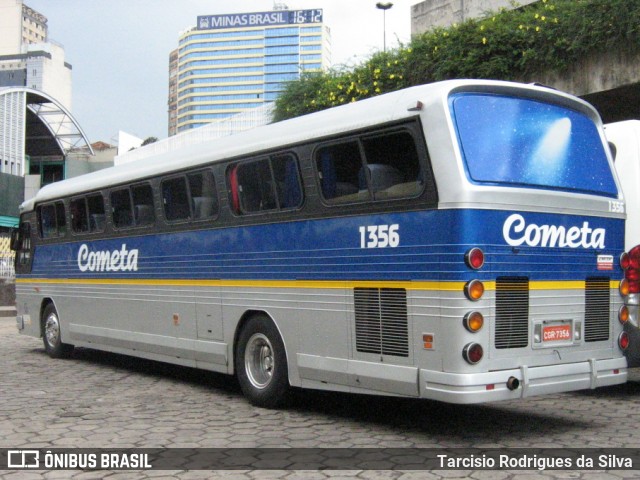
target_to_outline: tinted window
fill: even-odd
[[[363,138],[362,142],[364,147],[367,165],[365,172],[368,172],[367,179],[368,187],[376,200],[399,197],[412,197],[417,195],[421,192],[423,183],[420,173],[419,157],[414,139],[407,131],[382,134]]]
[[[110,197],[111,201],[112,217],[114,226],[117,228],[125,228],[133,225],[132,204],[129,189],[125,189],[117,190],[112,192]]]
[[[251,213],[268,210],[272,210],[277,208],[275,189],[273,184],[268,159],[240,164],[237,168],[237,179],[240,202],[240,206],[242,213]]]
[[[153,191],[151,185],[147,184],[143,184],[139,185],[131,186],[131,195],[133,203],[133,215],[135,224],[139,226],[150,225],[155,222],[155,215],[153,197]]]
[[[189,196],[185,177],[176,177],[178,178],[169,179],[162,182],[162,194],[163,204],[166,220],[171,221],[186,219],[190,218],[190,213]]]
[[[89,215],[89,227],[91,232],[99,231],[103,231],[105,227],[106,219],[104,204],[104,200],[102,195],[97,194],[95,195],[91,195],[87,197],[87,203]]]
[[[228,178],[232,200],[232,207],[235,213],[242,214],[293,208],[300,206],[302,202],[302,191],[297,160],[293,155],[283,154],[248,162],[244,162],[233,166],[229,168]]]
[[[295,157],[291,155],[276,156],[271,158],[271,163],[279,208],[283,209],[296,208],[300,206],[302,202],[302,189],[299,176],[298,163]]]
[[[17,273],[27,273],[31,271],[31,261],[32,257],[31,244],[31,230],[29,222],[23,222],[20,226],[20,234],[21,242],[19,250],[16,252],[15,261],[15,265]]]
[[[363,167],[358,141],[350,141],[321,148],[315,153],[321,188],[324,199],[333,202],[342,202],[355,201],[359,199],[360,184],[359,173]],[[365,192],[364,200],[368,198],[368,194]]]
[[[450,102],[464,160],[470,180],[478,183],[503,184],[514,186],[553,188],[617,197],[617,190],[601,138],[594,122],[582,113],[560,106],[522,98],[483,94],[460,94],[452,96]]]
[[[421,192],[423,183],[418,153],[413,135],[406,131],[390,131],[361,137],[343,142],[325,146],[318,149],[315,156],[320,185],[323,198],[330,203],[345,203],[415,196]]]
[[[162,190],[163,206],[166,219],[172,221],[191,219],[196,220],[201,220],[213,218],[218,215],[218,201],[213,173],[209,169],[190,173],[183,176],[167,179],[162,182]]]
[[[66,231],[66,221],[64,205],[62,202],[56,202],[54,203],[38,207],[38,216],[40,231],[41,238],[48,238],[64,236]]]
[[[83,196],[82,198],[73,199],[70,203],[71,223],[73,232],[78,233],[89,232],[89,225],[87,209],[86,200]]]
[[[193,173],[187,175],[188,184],[190,193],[194,219],[204,219],[211,218],[217,215],[218,211],[218,205],[216,189],[213,175],[211,171],[207,170]]]

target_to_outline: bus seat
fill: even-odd
[[[131,213],[129,209],[122,209],[114,212],[113,219],[114,223],[117,228],[126,227],[130,226],[132,223]]]
[[[325,199],[331,199],[337,196],[336,188],[337,176],[332,155],[327,150],[321,153],[320,159],[321,185],[322,193]]]
[[[155,219],[154,218],[153,207],[150,205],[143,204],[134,205],[134,214],[136,222],[136,225],[145,225],[153,223]]]
[[[368,164],[369,176],[371,187],[374,193],[387,189],[397,184],[404,183],[404,179],[402,173],[393,166],[384,164]]]
[[[358,187],[351,183],[345,182],[335,182],[335,193],[334,198],[340,197],[353,194],[359,192]]]
[[[209,196],[203,196],[201,197],[193,197],[194,215],[196,219],[207,218],[214,216],[214,198]]]
[[[106,215],[104,214],[91,214],[90,217],[90,230],[93,231],[102,231],[104,228],[106,221]]]

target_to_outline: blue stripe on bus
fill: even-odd
[[[605,276],[615,279],[623,277],[617,258],[623,250],[624,221],[620,219],[536,213],[481,210],[431,210],[425,211],[348,217],[185,232],[134,236],[96,241],[83,240],[62,244],[38,246],[31,274],[24,278],[125,278],[170,279],[291,280],[465,281],[474,278],[492,280],[499,276],[514,276],[526,273],[531,280],[583,280],[589,276]],[[464,264],[464,254],[471,246],[480,246],[485,252],[485,265],[478,271],[473,271]],[[568,246],[551,248],[542,245],[546,225],[554,228],[556,245],[563,237]],[[398,236],[399,246],[379,248],[374,244],[388,244],[390,231]],[[613,264],[607,271],[597,260],[607,255],[613,257]],[[510,218],[511,222],[510,246],[505,238],[505,224]],[[102,267],[94,252],[102,252]]]

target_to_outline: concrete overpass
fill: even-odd
[[[612,50],[582,58],[565,72],[548,72],[542,71],[525,78],[512,78],[517,81],[540,83],[581,97],[596,107],[605,123],[631,119],[640,119],[640,52],[631,53],[618,50]],[[436,27],[445,27],[471,19],[485,16],[486,12],[504,9],[518,8],[539,0],[520,0],[516,2],[509,0],[424,0],[413,5],[411,9],[412,18],[411,22],[412,36]]]

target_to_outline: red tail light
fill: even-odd
[[[475,270],[480,269],[483,265],[485,260],[483,251],[479,248],[475,247],[468,251],[465,255],[465,262],[467,266]]]
[[[629,252],[629,269],[639,270],[640,268],[640,245],[636,245],[636,246],[632,248]]]
[[[622,350],[626,350],[628,348],[629,344],[629,337],[627,332],[622,332],[619,337],[618,340],[619,346]]]
[[[621,256],[620,263],[625,270],[625,279],[628,284],[628,294],[640,293],[640,244],[631,249],[628,253]]]
[[[620,260],[619,260],[621,268],[624,270],[628,269],[630,265],[630,258],[628,253],[627,252],[623,252],[620,256]]]
[[[472,364],[476,364],[482,359],[483,355],[483,349],[481,345],[476,343],[468,343],[463,349],[463,357],[468,363]]]

